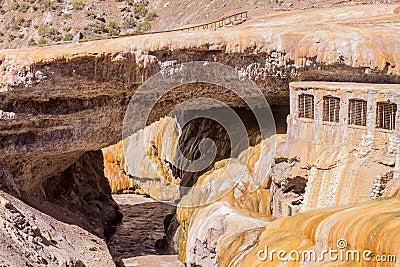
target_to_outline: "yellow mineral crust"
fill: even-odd
[[[218,266],[277,266],[280,262],[275,255],[274,260],[260,261],[258,257],[259,250],[283,250],[287,252],[294,250],[301,254],[307,250],[312,250],[318,253],[325,249],[338,250],[337,242],[342,239],[346,240],[347,244],[346,250],[357,250],[361,253],[366,250],[372,251],[373,255],[393,255],[400,258],[400,249],[398,245],[400,241],[400,198],[396,197],[381,199],[358,205],[353,205],[340,208],[333,208],[311,211],[280,219],[267,223],[268,219],[260,215],[256,216],[247,214],[235,209],[231,210],[232,214],[231,223],[239,225],[237,229],[226,229],[216,241],[217,245]],[[187,245],[187,241],[194,242],[189,239],[204,234],[205,230],[210,228],[210,224],[199,226],[199,221],[218,219],[218,211],[227,205],[226,202],[219,201],[205,208],[197,210],[192,216],[191,222],[194,226],[189,229],[189,238],[184,234],[182,246]],[[365,262],[361,258],[360,262],[330,261],[328,256],[322,261],[309,266],[396,266],[392,263]],[[248,223],[246,231],[239,224],[252,220],[265,220],[265,227],[259,227],[255,224]],[[289,261],[282,266],[301,266],[299,261]],[[181,247],[181,260],[189,260],[184,253],[185,248]],[[240,217],[251,216],[246,219]]]
[[[107,177],[113,194],[115,193],[127,190],[131,187],[134,187],[130,178],[125,172],[124,165],[125,167],[125,158],[122,147],[122,141],[121,141],[115,145],[107,147],[102,150],[104,158],[104,171],[105,177]]]
[[[337,240],[344,239],[348,243],[347,250],[358,249],[361,253],[365,250],[370,250],[376,255],[395,255],[398,259],[400,255],[400,249],[398,245],[400,241],[400,200],[397,196],[393,198],[378,200],[355,206],[350,206],[343,208],[333,208],[307,212],[276,220],[268,224],[260,233],[250,250],[241,251],[242,240],[246,240],[249,230],[223,240],[220,245],[221,249],[219,255],[220,259],[219,266],[229,266],[239,254],[245,255],[239,266],[274,266],[271,262],[261,262],[256,254],[267,246],[269,250],[284,250],[288,252],[295,249],[301,252],[308,249],[312,249],[320,252],[324,249],[338,249]],[[328,257],[324,263],[318,263],[326,266],[394,266],[392,262],[382,265],[384,263],[369,263],[364,261],[347,263],[338,261],[331,263]],[[300,266],[300,262],[291,261],[283,266]],[[279,263],[276,257],[274,263]]]
[[[126,154],[126,168],[131,175],[141,178],[161,178],[170,183],[179,183],[179,180],[175,181],[175,179],[172,175],[171,170],[166,162],[174,163],[175,155],[180,132],[180,130],[175,118],[165,117],[132,135],[126,142],[125,154]]]
[[[276,219],[271,216],[269,190],[262,186],[253,188],[253,181],[263,181],[254,177],[255,172],[262,178],[262,171],[267,178],[263,162],[269,159],[259,155],[263,152],[262,145],[275,143],[279,145],[278,156],[294,154],[302,158],[303,164],[292,172],[300,173],[306,162],[314,162],[312,157],[316,155],[314,148],[299,150],[305,145],[302,141],[289,147],[281,141],[284,136],[276,136],[265,140],[260,144],[245,151],[240,155],[239,159],[228,159],[216,163],[214,169],[201,176],[194,188],[202,188],[201,193],[193,189],[182,200],[178,207],[177,216],[181,226],[176,237],[179,250],[180,259],[191,264],[195,263],[208,264],[199,250],[200,246],[205,246],[211,251],[216,250],[217,266],[277,266],[281,262],[275,257],[273,261],[259,261],[258,252],[266,247],[270,250],[297,250],[300,254],[306,250],[313,250],[320,254],[323,249],[338,249],[337,242],[343,238],[348,243],[347,250],[358,249],[362,254],[364,250],[370,250],[375,255],[393,255],[400,258],[400,249],[398,245],[400,240],[400,188],[396,179],[392,180],[385,192],[386,196],[373,201],[363,198],[362,203],[345,205],[339,198],[332,204],[336,207],[318,209],[314,206],[306,206],[306,211],[289,217]],[[332,165],[330,157],[346,161],[346,157],[355,157],[348,151],[344,151],[319,147],[317,151],[321,154],[319,165],[322,169]],[[242,180],[225,193],[221,183],[214,187],[206,186],[220,179],[229,166],[233,167],[235,173],[242,173]],[[327,256],[323,262],[315,262],[313,266],[396,266],[391,263],[385,265],[365,262],[331,262]],[[353,158],[348,161],[360,165],[364,172],[372,171],[372,166],[362,164],[366,161],[373,161],[376,155],[372,154],[364,158]],[[322,187],[318,182],[320,178],[315,178],[316,185],[310,183],[312,203],[318,202],[318,193]],[[226,193],[213,203],[199,207],[184,207],[187,205],[209,200],[215,194],[221,194]],[[353,181],[352,185],[340,178],[338,188],[346,188],[358,184]],[[359,196],[355,194],[347,198],[348,203],[360,202]],[[299,261],[289,261],[282,266],[301,266]],[[357,172],[349,176],[355,179],[363,172]],[[370,192],[364,181],[359,182],[365,187],[364,192]],[[355,166],[345,165],[350,171]],[[271,147],[265,146],[266,151]]]
[[[211,225],[203,220],[217,221],[217,228],[222,226],[222,230],[218,232],[218,235],[230,234],[238,232],[241,230],[263,226],[267,222],[272,220],[270,206],[270,191],[264,186],[264,182],[260,177],[268,177],[269,168],[265,167],[272,162],[274,154],[266,152],[274,151],[274,147],[284,140],[284,135],[277,135],[263,141],[259,144],[243,152],[239,155],[239,159],[227,159],[220,161],[215,164],[213,169],[199,177],[198,181],[188,194],[183,197],[177,208],[177,218],[182,228],[178,231],[179,235],[176,239],[179,247],[179,256],[182,261],[186,261],[186,249],[187,245],[196,242],[196,237],[203,236],[205,232],[209,231],[208,225]],[[204,240],[210,241],[204,236]],[[224,226],[219,225],[218,222],[223,224]]]
[[[169,117],[165,117],[141,130],[124,140],[115,145],[103,149],[103,153],[105,160],[105,175],[109,180],[113,192],[123,191],[132,186],[132,180],[126,175],[130,175],[136,178],[157,179],[161,179],[168,183],[175,184],[179,184],[179,178],[173,177],[170,167],[166,162],[174,162],[176,146],[179,138],[180,130],[175,120]]]

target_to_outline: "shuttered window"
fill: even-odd
[[[378,128],[390,130],[394,130],[395,128],[395,121],[397,109],[397,105],[393,103],[385,102],[378,102],[377,104],[376,117],[376,128]]]
[[[350,100],[349,101],[349,124],[353,125],[366,126],[367,105],[367,103],[365,100],[353,99]]]
[[[298,104],[299,110],[299,117],[303,118],[307,118],[314,119],[314,96],[312,95],[306,94],[303,94],[299,95],[299,106]]]
[[[325,96],[323,99],[324,103],[323,108],[323,121],[334,122],[339,122],[340,99],[340,98],[328,96]]]

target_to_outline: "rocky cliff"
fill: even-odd
[[[20,200],[4,192],[0,192],[0,219],[1,223],[0,238],[2,246],[0,264],[7,267],[16,266],[73,266],[77,267],[90,266],[115,266],[110,254],[108,253],[105,241],[75,225],[62,222],[25,204]],[[69,214],[71,221],[75,220],[79,220],[78,214]],[[60,207],[55,206],[54,209],[59,211]]]
[[[363,251],[368,250],[374,251],[375,255],[393,255],[398,258],[400,253],[397,244],[399,236],[394,229],[399,228],[398,211],[398,197],[396,193],[392,197],[355,206],[349,206],[342,208],[335,208],[319,210],[308,212],[277,220],[263,227],[257,227],[237,234],[233,234],[218,240],[218,261],[220,266],[233,265],[239,262],[245,266],[250,265],[261,266],[266,263],[259,260],[258,255],[260,250],[264,251],[267,246],[269,250],[282,249],[287,251],[296,250],[302,252],[306,250],[314,250],[320,253],[324,249],[330,248],[338,250],[342,249]],[[355,266],[366,266],[373,263],[354,260],[351,264]],[[325,266],[337,266],[338,262],[326,260],[320,263]],[[299,262],[291,261],[286,266],[300,266]],[[396,263],[383,263],[375,262],[376,266],[392,265]],[[345,247],[336,243],[342,239],[346,240]],[[272,262],[278,264],[277,256]],[[268,262],[272,261],[269,257]]]
[[[347,244],[343,249],[371,250],[378,255],[400,255],[399,248],[385,241],[388,236],[395,242],[399,237],[394,230],[400,222],[397,218],[399,179],[388,178],[390,186],[381,193],[386,197],[374,201],[370,201],[377,175],[393,172],[394,168],[380,164],[375,160],[378,154],[381,161],[389,160],[393,157],[378,151],[372,151],[367,157],[356,157],[352,154],[359,146],[348,144],[345,148],[320,145],[278,135],[266,140],[244,152],[236,159],[229,159],[217,162],[212,170],[201,176],[193,187],[178,205],[177,216],[180,226],[175,235],[175,242],[180,254],[180,259],[190,265],[207,266],[263,266],[264,262],[258,258],[260,250],[283,250],[288,251],[297,250],[300,254],[307,250],[312,250],[318,253],[325,249],[336,248],[338,240],[345,239]],[[301,260],[290,260],[287,266],[300,266]],[[326,258],[324,264],[336,266],[334,260]],[[276,155],[272,149],[274,142],[277,146]],[[268,261],[279,264],[280,260],[276,259]],[[316,167],[326,163],[329,167]],[[359,262],[357,266],[364,266],[365,262]],[[341,162],[340,166],[335,166],[334,162]]]
[[[120,141],[124,116],[128,103],[140,85],[155,73],[173,69],[179,63],[198,60],[223,63],[233,67],[240,74],[252,79],[272,105],[289,105],[289,82],[305,80],[342,81],[381,83],[400,83],[400,55],[398,23],[400,6],[388,4],[274,13],[252,19],[242,25],[232,28],[213,31],[177,32],[147,35],[59,46],[0,51],[0,120],[0,178],[2,188],[18,196],[28,196],[40,201],[48,199],[59,204],[73,200],[82,207],[83,214],[95,205],[99,209],[88,216],[106,216],[100,223],[112,221],[117,217],[107,184],[98,171],[99,165],[85,162],[98,162],[96,151]],[[190,98],[207,97],[218,99],[230,107],[244,107],[243,101],[224,87],[210,85],[190,84],[175,89],[160,99],[147,120],[147,124],[154,122],[168,114],[170,107]],[[276,192],[282,191],[294,201],[304,190],[306,176],[290,174],[300,187],[291,186],[291,181],[274,180],[275,189],[269,188],[267,177],[260,177],[263,187],[244,194],[236,190],[234,199],[245,198],[242,208],[262,214],[269,214],[267,206],[277,200],[266,200],[272,189]],[[191,252],[181,258],[196,264],[200,258],[191,251],[205,241],[204,232],[192,233],[200,237],[199,244],[193,237],[190,226],[196,223],[191,214],[181,217],[182,227],[182,240],[192,240],[181,246],[183,255],[185,250]],[[287,166],[303,167],[309,162],[304,156],[300,164],[290,157],[278,161],[285,170]],[[212,244],[206,248],[214,252],[215,245],[225,239],[220,239],[224,229],[212,234]],[[72,177],[64,191],[59,189],[65,176]],[[217,170],[198,179],[214,180]],[[258,229],[265,226],[265,220],[260,219],[253,225]],[[222,250],[216,250],[210,261],[214,262]],[[238,161],[235,166],[245,171],[245,163]],[[326,166],[316,164],[322,176]],[[93,173],[86,173],[87,164],[93,167]],[[229,211],[229,200],[214,205],[225,205]],[[311,200],[310,205],[321,207]],[[223,163],[215,169],[224,168]],[[382,166],[389,170],[391,166]]]
[[[305,80],[364,81],[397,83],[399,79],[397,36],[398,32],[394,24],[398,17],[398,5],[381,5],[376,8],[364,6],[274,14],[253,20],[244,26],[212,32],[204,31],[185,33],[167,33],[50,47],[0,51],[1,110],[15,113],[15,120],[2,120],[2,150],[3,180],[16,190],[40,192],[39,187],[43,179],[68,167],[85,151],[93,151],[117,142],[119,138],[124,111],[137,86],[157,71],[174,63],[195,60],[209,60],[228,64],[252,78],[272,104],[288,103],[288,82],[294,80]],[[216,96],[231,106],[239,106],[243,103],[225,90],[211,87],[202,89],[202,96]],[[174,103],[177,95],[182,95],[193,87],[187,86],[161,99],[161,105],[153,111],[150,121],[154,121],[164,115],[162,103]],[[37,159],[43,165],[49,163],[47,168],[33,168]],[[36,178],[28,185],[23,181],[32,174]],[[199,90],[193,90],[191,97],[196,97]]]

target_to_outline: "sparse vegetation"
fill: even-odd
[[[72,29],[71,26],[65,26],[63,29],[64,32],[68,32]]]
[[[143,33],[151,30],[151,22],[154,21],[157,16],[156,12],[150,12],[148,9],[149,1],[144,1],[136,2],[132,0],[126,0],[127,4],[132,8],[128,10],[133,14],[125,18],[122,26],[126,29],[135,29],[135,33]]]
[[[21,17],[17,19],[17,23],[20,27],[21,26],[25,23],[25,19]]]
[[[66,0],[0,0],[0,19],[3,19],[5,26],[0,25],[0,30],[4,30],[4,34],[0,36],[0,43],[6,43],[6,46],[1,45],[0,47],[13,47],[13,44],[31,46],[48,44],[52,42],[63,41],[73,41],[75,34],[80,33],[80,40],[86,40],[106,38],[112,36],[119,36],[121,32],[131,34],[148,32],[152,27],[152,23],[157,17],[156,12],[149,10],[149,1],[145,0],[114,0],[117,2],[124,2],[127,4],[118,10],[119,13],[112,22],[110,16],[105,12],[104,5],[100,4],[96,5],[89,1],[79,0],[70,0],[71,8],[65,8],[66,4]],[[78,27],[71,25],[71,19],[81,21]],[[9,17],[2,17],[2,13],[6,13],[11,11],[15,12]],[[106,0],[100,0],[99,3],[106,2]],[[35,18],[44,17],[39,20]],[[37,23],[32,26],[33,22]]]
[[[38,42],[39,45],[44,45],[48,43],[48,42],[45,38],[41,38]]]
[[[142,22],[138,24],[137,23],[136,29],[136,33],[143,33],[148,31],[151,30],[151,23],[149,21],[145,21],[143,22]]]
[[[19,11],[23,13],[26,13],[29,9],[30,7],[28,3],[24,2],[22,2],[19,7]]]
[[[108,33],[110,37],[111,36],[118,36],[120,33],[120,29],[117,23],[115,22],[103,23],[105,22],[96,22],[91,25],[92,28],[91,28],[93,32],[97,34]]]
[[[82,10],[84,6],[84,4],[82,0],[74,0],[72,4],[74,9],[78,10]]]
[[[93,10],[86,10],[85,12],[86,16],[91,17],[95,17],[95,14]]]
[[[33,46],[37,45],[36,41],[32,38],[31,38],[28,43],[29,46]]]
[[[20,30],[21,28],[22,27],[23,27],[25,23],[25,19],[23,18],[19,18],[14,22],[12,22],[9,26],[10,29],[13,30]]]
[[[123,26],[125,29],[132,28],[136,27],[137,23],[137,20],[135,18],[131,17],[128,17],[124,19]]]
[[[107,25],[107,31],[110,36],[118,36],[120,33],[120,29],[117,23],[113,22],[109,22]]]
[[[9,41],[13,41],[16,37],[13,33],[9,33],[8,36]]]
[[[65,34],[65,35],[63,39],[65,41],[72,41],[73,39],[73,35],[69,33]]]
[[[9,29],[14,30],[19,30],[20,28],[20,26],[15,22],[14,22],[9,25]]]
[[[145,19],[147,21],[154,21],[157,16],[156,12],[148,12]]]
[[[141,17],[145,17],[148,11],[147,7],[148,3],[147,1],[140,1],[142,2],[134,3],[133,6],[133,13],[135,18],[140,19]]]
[[[37,29],[38,29],[38,34],[42,37],[48,37],[52,36],[57,35],[58,32],[56,28],[50,27],[49,26],[45,24],[40,24],[42,25],[39,25]]]
[[[40,37],[45,39],[49,39],[52,41],[61,41],[63,38],[58,29],[45,24],[42,24],[37,27],[38,33]]]
[[[47,10],[51,11],[56,10],[56,6],[54,4],[51,0],[40,0],[40,4],[41,4],[43,10]]]
[[[11,3],[11,9],[15,11],[17,11],[18,10],[20,6],[18,2],[15,1]]]
[[[65,20],[71,19],[72,18],[72,14],[70,13],[64,13],[63,16]]]
[[[30,6],[29,3],[28,3],[24,1],[20,3],[16,1],[13,1],[11,4],[11,8],[12,10],[20,12],[25,13],[29,10]]]

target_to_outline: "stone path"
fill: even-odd
[[[124,195],[113,195],[113,197],[119,205],[124,217],[121,225],[118,226],[115,234],[109,242],[108,246],[111,254],[118,265],[128,267],[132,266],[161,267],[178,267],[185,266],[177,259],[177,255],[171,255],[171,252],[160,250],[155,248],[155,242],[163,237],[164,231],[163,220],[167,214],[172,212],[176,208],[139,195],[129,194]]]

